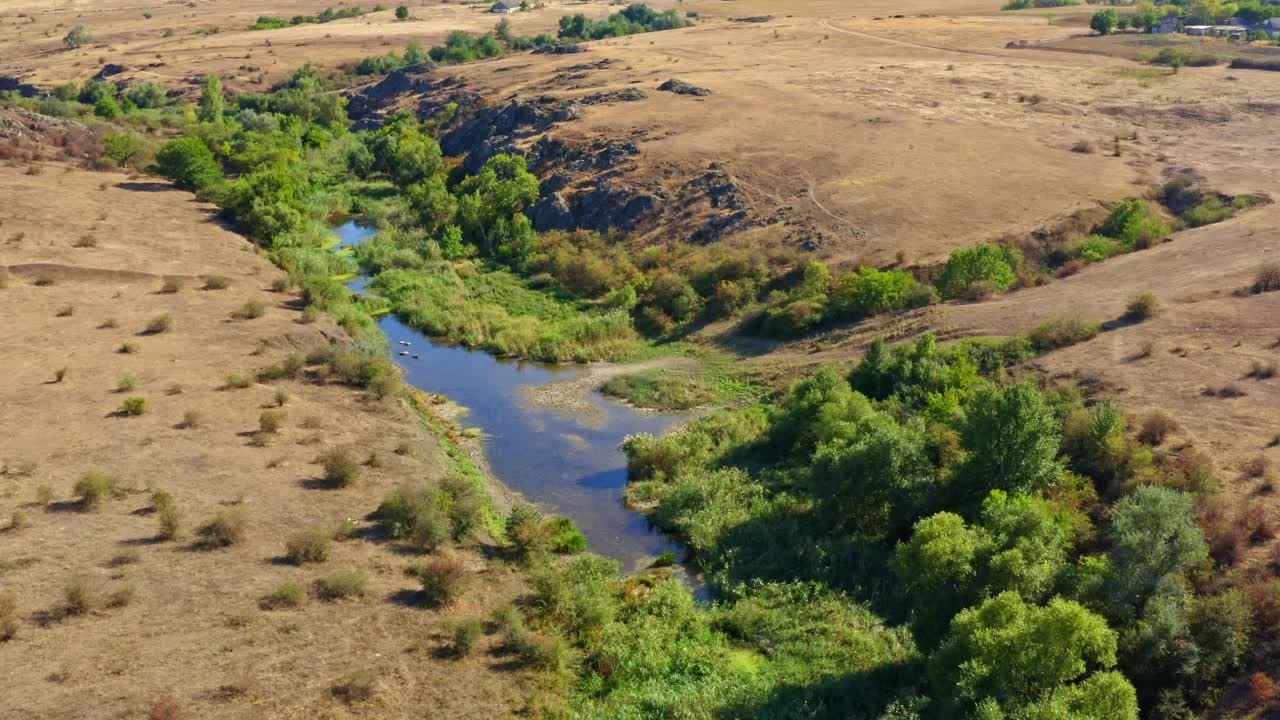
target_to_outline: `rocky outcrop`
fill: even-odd
[[[583,105],[593,105],[606,104],[620,102],[633,102],[645,99],[647,96],[644,92],[636,88],[626,88],[626,89],[602,92],[589,95],[579,99],[577,102]]]
[[[348,115],[354,120],[367,126],[375,125],[385,110],[397,104],[401,97],[408,93],[424,91],[429,88],[428,76],[436,67],[433,62],[427,61],[399,69],[387,75],[384,79],[361,91],[349,95]]]
[[[711,91],[705,88],[693,85],[677,79],[670,79],[658,87],[658,90],[670,92],[683,95],[702,96],[710,95]]]
[[[113,76],[123,73],[127,68],[121,65],[109,63],[101,68],[93,77],[92,79],[100,81]]]

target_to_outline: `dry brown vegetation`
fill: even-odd
[[[373,718],[438,712],[477,718],[517,711],[529,702],[523,674],[491,671],[496,658],[463,663],[406,648],[424,632],[448,636],[454,617],[476,616],[519,591],[521,577],[501,567],[474,580],[486,590],[469,594],[445,614],[393,601],[419,584],[404,577],[400,557],[385,545],[360,539],[328,543],[327,563],[302,567],[276,563],[290,538],[317,527],[332,530],[351,517],[343,537],[356,536],[365,516],[406,477],[432,482],[443,474],[443,458],[407,408],[398,403],[372,402],[355,389],[297,378],[272,381],[288,395],[289,412],[318,435],[315,447],[281,443],[273,466],[240,435],[260,424],[264,404],[279,404],[269,388],[219,392],[225,377],[259,364],[282,365],[343,333],[324,318],[301,326],[297,310],[270,312],[249,324],[227,321],[228,315],[278,272],[242,239],[210,221],[209,208],[174,190],[132,189],[125,175],[57,171],[31,178],[21,168],[0,167],[0,223],[31,240],[5,250],[3,261],[14,282],[4,289],[8,338],[1,352],[0,427],[0,556],[5,590],[0,595],[0,666],[5,668],[2,717],[318,717],[335,705],[329,686],[351,670],[352,658],[376,657],[381,691],[358,707]],[[311,460],[335,446],[379,451],[380,465],[360,467],[361,482],[339,493],[315,487]],[[339,603],[304,603],[306,590],[320,575],[358,567],[365,575],[365,594]],[[157,293],[164,276],[225,276],[238,291]],[[108,417],[126,397],[111,392],[124,376],[148,402],[147,413],[122,422]],[[68,242],[104,212],[107,216],[91,259]],[[223,520],[209,536],[226,549],[192,553],[201,528],[221,514]],[[181,319],[163,333],[128,339],[164,312]],[[258,603],[283,586],[277,605],[306,604],[286,614],[264,614]],[[53,324],[54,310],[72,301],[77,312]],[[249,358],[262,336],[274,341],[262,357]],[[26,519],[20,533],[3,530],[16,514]],[[149,228],[146,233],[105,230],[114,224]],[[70,366],[60,382],[50,383],[51,367]],[[348,592],[340,574],[325,592]],[[30,280],[45,273],[55,282],[38,288]],[[401,445],[418,449],[412,454],[395,454]],[[141,351],[117,353],[123,342]],[[237,531],[235,514],[249,515]],[[290,418],[277,431],[291,433]]]

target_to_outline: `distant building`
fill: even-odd
[[[1170,16],[1162,19],[1157,25],[1152,28],[1151,32],[1157,34],[1172,34],[1177,32],[1182,24],[1183,18],[1176,16]]]
[[[1198,36],[1202,36],[1211,35],[1214,28],[1209,25],[1191,25],[1185,26],[1184,30],[1187,35]]]
[[[1262,27],[1272,33],[1280,32],[1280,17],[1274,17],[1269,19],[1262,24]]]
[[[500,0],[491,7],[490,11],[494,13],[507,14],[515,13],[520,10],[520,4],[517,2],[512,2],[509,0]]]

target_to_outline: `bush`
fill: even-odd
[[[345,598],[362,596],[365,592],[367,581],[364,575],[354,570],[344,570],[335,572],[316,581],[315,590],[317,597],[326,601],[334,601]]]
[[[205,283],[202,289],[209,290],[222,290],[228,288],[231,283],[230,279],[224,276],[215,275],[211,275],[205,277]]]
[[[512,546],[515,555],[518,559],[527,560],[551,549],[553,540],[545,524],[542,513],[532,506],[522,503],[513,507],[506,520],[505,527],[507,539]]]
[[[265,410],[260,415],[259,422],[260,432],[273,434],[278,432],[283,427],[285,419],[285,413],[280,410]]]
[[[213,154],[203,142],[196,138],[183,136],[169,141],[156,153],[156,169],[160,175],[170,179],[181,188],[198,191],[223,182],[222,172]]]
[[[166,294],[171,294],[179,292],[184,287],[184,282],[181,277],[171,276],[167,276],[164,280],[163,284],[159,292]]]
[[[260,601],[259,606],[265,610],[299,607],[306,601],[306,587],[301,582],[294,580],[289,580],[281,583],[269,594]]]
[[[560,517],[552,520],[547,524],[551,536],[552,546],[558,553],[581,553],[587,549],[587,541],[584,534],[569,517]]]
[[[347,487],[353,485],[360,479],[361,469],[360,463],[351,451],[341,448],[334,448],[321,455],[319,461],[324,469],[324,480],[331,485],[338,487]]]
[[[135,397],[126,398],[117,409],[117,414],[130,417],[139,416],[146,413],[148,409],[148,401],[144,397]]]
[[[360,669],[347,674],[336,683],[331,689],[333,695],[347,703],[362,702],[370,700],[376,692],[377,686],[377,674],[371,669]]]
[[[0,592],[0,643],[10,640],[16,636],[18,628],[16,609],[16,598],[12,592]]]
[[[60,610],[66,615],[71,616],[82,615],[91,612],[98,606],[100,599],[94,586],[90,579],[84,576],[77,575],[68,581],[63,590],[63,604]]]
[[[976,283],[987,283],[996,292],[1005,292],[1016,280],[1014,269],[1019,263],[1015,251],[989,244],[982,244],[972,248],[955,250],[951,255],[937,284],[944,297],[958,298],[967,294]]]
[[[125,375],[119,380],[115,389],[116,392],[120,393],[133,391],[137,386],[137,381],[135,377],[131,375]]]
[[[420,564],[413,569],[412,574],[418,578],[422,585],[422,597],[425,604],[435,607],[445,607],[453,604],[462,593],[466,577],[466,566],[458,559],[451,557],[437,557]]]
[[[74,305],[65,305],[60,308],[55,312],[56,317],[69,317],[74,315]]]
[[[147,325],[145,332],[148,334],[159,334],[171,330],[174,324],[174,316],[170,313],[164,313],[152,319]]]
[[[256,301],[248,301],[231,313],[231,317],[234,319],[246,320],[259,318],[265,314],[266,309],[263,303]]]
[[[1040,352],[1046,352],[1089,340],[1096,336],[1101,328],[1100,323],[1084,321],[1075,314],[1052,319],[1032,329],[1028,334],[1028,338],[1035,349]]]
[[[231,508],[217,511],[213,519],[198,529],[197,533],[201,539],[200,545],[207,548],[218,548],[227,547],[240,543],[245,539],[248,522],[247,510],[240,506],[236,506]]]
[[[253,378],[246,374],[242,373],[231,373],[226,376],[224,388],[229,389],[247,389],[253,385]]]
[[[1159,308],[1159,302],[1151,291],[1142,291],[1130,299],[1126,307],[1125,319],[1136,322],[1141,322],[1154,317]]]
[[[1137,436],[1139,441],[1147,445],[1156,446],[1162,444],[1169,435],[1178,431],[1179,427],[1176,421],[1166,413],[1157,410],[1148,415],[1143,422]]]
[[[458,622],[453,628],[452,649],[455,656],[462,657],[470,655],[475,649],[483,636],[483,626],[479,619],[469,618]]]
[[[180,429],[192,429],[200,427],[203,421],[203,417],[201,412],[193,409],[185,412],[183,418],[176,426]]]
[[[1260,293],[1276,291],[1280,291],[1280,263],[1268,263],[1260,268],[1257,273],[1254,284],[1251,289],[1253,293]]]
[[[182,534],[182,512],[171,497],[164,495],[170,499],[162,503],[153,502],[159,524],[158,537],[165,540],[178,540]]]
[[[314,527],[293,534],[287,539],[285,547],[285,557],[292,563],[296,565],[302,565],[309,562],[318,563],[326,561],[329,555],[329,550],[333,537],[333,531],[324,528]]]
[[[73,487],[73,494],[84,509],[97,509],[109,495],[121,494],[118,478],[98,472],[88,472],[83,475]]]
[[[76,25],[64,36],[62,41],[64,46],[69,49],[75,49],[79,48],[83,45],[93,41],[93,35],[85,25]]]
[[[121,354],[136,354],[140,349],[136,343],[128,342],[123,342],[117,351]]]

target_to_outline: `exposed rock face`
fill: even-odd
[[[349,95],[348,115],[367,127],[373,126],[380,118],[380,114],[393,105],[403,94],[428,89],[429,83],[426,76],[436,68],[434,63],[428,61],[407,66],[391,73],[382,80],[361,92]]]
[[[112,76],[120,74],[126,70],[124,66],[110,63],[103,66],[93,77],[94,80],[98,80],[100,81]]]
[[[658,90],[670,92],[683,95],[704,96],[710,95],[711,91],[705,88],[693,85],[677,79],[670,79],[658,87]]]
[[[375,127],[390,108],[405,106],[407,94],[417,102],[416,116],[424,120],[434,118],[440,125],[438,136],[444,154],[463,158],[463,168],[470,173],[478,172],[488,160],[500,153],[525,156],[531,171],[542,178],[543,197],[526,211],[538,231],[585,229],[598,231],[649,232],[659,229],[694,243],[713,243],[737,231],[762,224],[748,195],[726,171],[714,163],[700,172],[668,168],[658,175],[639,172],[644,134],[578,139],[556,132],[556,127],[576,121],[593,106],[607,103],[644,101],[648,96],[642,89],[629,88],[601,91],[567,100],[552,95],[512,96],[500,102],[473,92],[457,77],[432,75],[430,66],[399,70],[351,99],[350,113],[368,127]],[[710,91],[672,79],[661,90],[703,97]],[[599,68],[609,60],[573,66],[567,70]],[[785,218],[774,218],[768,222],[785,222]]]

